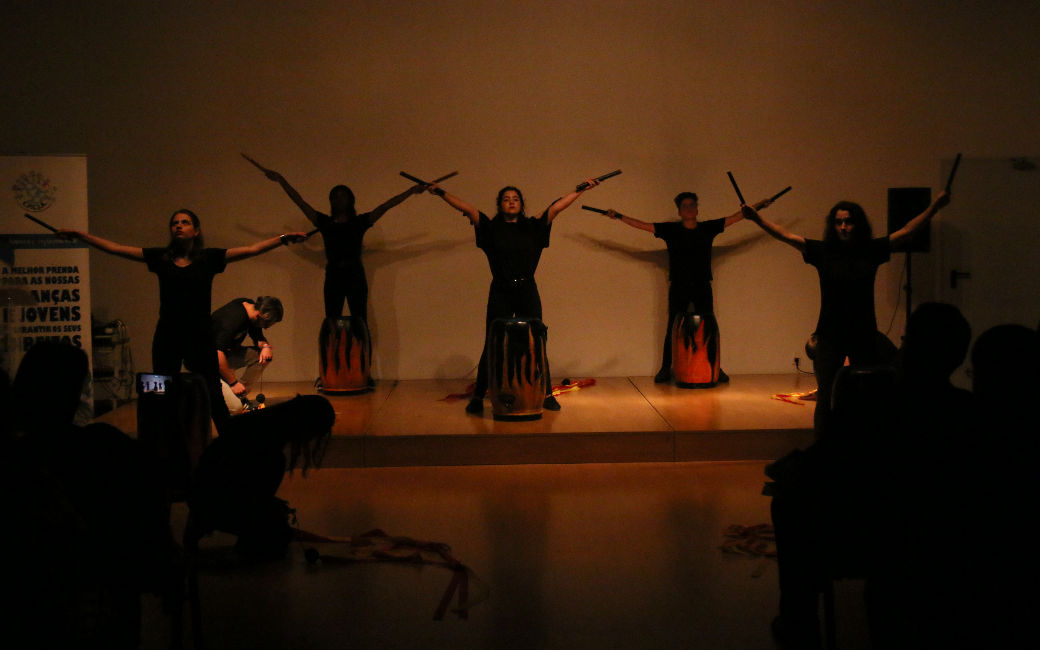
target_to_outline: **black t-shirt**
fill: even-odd
[[[372,225],[369,213],[354,216],[345,222],[334,221],[329,215],[320,214],[316,225],[323,238],[326,257],[328,266],[342,268],[361,265],[362,242],[365,233]]]
[[[483,213],[479,213],[479,221],[475,228],[476,245],[485,252],[494,279],[501,281],[533,279],[543,249],[549,246],[551,226],[546,211],[537,217],[521,217],[511,223],[500,217],[489,218]]]
[[[669,280],[674,283],[699,283],[712,281],[711,262],[711,251],[713,239],[725,229],[725,218],[699,222],[696,228],[691,229],[685,228],[682,222],[676,221],[654,223],[654,236],[665,241],[669,256]]]
[[[807,240],[803,257],[805,262],[816,267],[820,279],[821,307],[816,333],[836,337],[872,335],[877,330],[874,299],[874,289],[877,267],[890,260],[890,247],[888,235],[870,241],[862,245],[828,244],[819,240]]]
[[[166,248],[147,248],[143,251],[148,270],[158,275],[160,304],[159,319],[174,323],[197,326],[209,326],[210,320],[212,282],[215,275],[224,271],[226,267],[226,249],[207,248],[188,266],[181,267],[163,258]]]
[[[227,352],[241,345],[247,333],[256,345],[266,340],[262,328],[252,324],[243,303],[256,304],[253,300],[245,298],[236,298],[212,313],[212,324],[214,337],[217,349]]]

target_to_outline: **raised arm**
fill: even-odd
[[[650,222],[646,222],[620,213],[612,209],[608,209],[606,215],[608,217],[612,219],[617,220],[629,226],[655,234],[656,230],[654,224]]]
[[[288,182],[281,174],[275,171],[264,167],[243,152],[243,157],[261,171],[268,179],[279,183],[282,188],[289,197],[302,211],[311,223],[317,226],[320,213],[307,203],[302,197]]]
[[[741,206],[742,213],[743,217],[757,224],[766,232],[775,238],[793,247],[802,252],[806,250],[806,241],[804,237],[790,232],[778,225],[762,217],[754,207],[745,204]]]
[[[726,217],[725,216],[724,228],[728,227],[744,219],[744,215],[742,211],[738,211]],[[752,206],[756,211],[764,209],[772,205],[773,201],[767,198],[756,203]]]
[[[63,229],[58,229],[55,234],[64,239],[72,239],[81,241],[104,252],[135,261],[145,261],[143,248],[124,245],[101,238],[82,231]]]
[[[475,227],[479,222],[479,212],[475,207],[456,196],[447,192],[434,183],[427,188],[429,192],[441,198],[447,203],[457,210],[463,213]]]
[[[889,237],[889,248],[896,249],[909,242],[913,235],[927,223],[943,208],[950,203],[950,194],[946,191],[942,191],[928,207],[926,210],[909,221],[901,228],[893,233]]]
[[[426,189],[426,186],[422,184],[416,184],[407,190],[387,200],[368,213],[370,224],[374,224],[380,218],[389,210],[398,205],[406,199],[414,194],[420,193]]]
[[[301,232],[290,232],[258,242],[249,246],[231,248],[226,251],[225,261],[229,263],[256,256],[269,251],[281,245],[288,245],[305,241],[308,237],[307,233]]]
[[[585,189],[574,191],[554,201],[546,210],[547,218],[550,223],[564,210],[568,207],[580,196],[586,191],[598,185],[599,181],[595,179],[586,179],[582,185],[586,185]]]

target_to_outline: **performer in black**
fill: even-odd
[[[852,365],[871,365],[885,361],[879,345],[874,299],[874,286],[877,268],[890,259],[890,252],[908,243],[916,232],[933,218],[950,200],[949,192],[943,190],[926,209],[890,235],[874,238],[865,211],[857,203],[842,201],[833,206],[827,216],[823,241],[808,239],[792,233],[759,215],[755,207],[743,205],[742,212],[746,218],[756,223],[770,235],[800,251],[805,262],[816,267],[820,280],[821,303],[819,318],[815,334],[817,341],[814,363],[818,391],[814,422],[818,436],[826,432],[831,408],[831,396],[834,379],[847,357]]]
[[[336,319],[342,315],[343,304],[345,298],[351,316],[367,321],[368,284],[361,258],[362,241],[365,234],[387,211],[401,203],[410,196],[426,189],[425,185],[418,184],[384,202],[369,212],[358,215],[356,211],[354,193],[347,185],[334,186],[329,194],[330,214],[319,213],[292,187],[280,173],[262,166],[250,158],[244,157],[263,172],[268,179],[279,183],[286,193],[318,230],[322,234],[327,262],[324,286],[324,301],[326,318]]]
[[[246,298],[236,298],[213,312],[212,317],[213,332],[217,351],[218,371],[222,380],[223,395],[229,410],[234,413],[244,409],[244,400],[258,381],[267,365],[273,361],[273,347],[267,339],[264,331],[283,319],[284,309],[280,300],[272,296],[260,296],[254,300]],[[247,335],[252,339],[253,346],[242,345]],[[240,376],[236,370],[244,370]]]
[[[491,219],[470,204],[434,185],[429,187],[429,191],[439,196],[466,216],[474,227],[477,246],[482,249],[487,257],[492,275],[486,314],[485,338],[473,396],[465,410],[471,414],[481,414],[488,385],[487,356],[487,333],[493,320],[503,318],[541,318],[542,312],[540,297],[534,276],[543,249],[548,247],[552,221],[586,190],[597,185],[598,180],[588,179],[582,185],[583,189],[574,191],[554,201],[536,217],[528,217],[525,213],[524,199],[519,189],[513,186],[506,186],[499,191],[496,201],[497,213]],[[544,409],[559,410],[560,406],[555,397],[551,395],[552,386],[547,371]]]
[[[104,252],[147,264],[147,269],[159,276],[159,317],[153,339],[152,352],[153,371],[160,374],[174,375],[180,372],[182,363],[190,370],[204,376],[208,385],[213,418],[219,427],[229,414],[221,392],[211,320],[211,295],[213,276],[224,271],[226,264],[262,254],[279,246],[305,240],[308,236],[302,232],[288,233],[246,246],[227,249],[205,247],[199,218],[191,210],[180,209],[169,220],[170,242],[165,248],[143,248],[116,243],[85,232],[73,230],[57,230],[59,236],[80,240]]]
[[[743,214],[738,212],[723,218],[698,222],[698,195],[692,192],[681,192],[674,199],[680,221],[660,222],[646,222],[609,209],[606,215],[634,228],[649,232],[666,243],[669,259],[668,315],[661,366],[654,379],[655,383],[666,383],[672,378],[672,324],[676,316],[691,310],[701,316],[704,322],[715,323],[712,286],[711,255],[713,239],[725,229],[743,219]],[[773,203],[767,199],[754,204],[756,208],[763,209]],[[730,379],[720,370],[719,381],[725,382]]]

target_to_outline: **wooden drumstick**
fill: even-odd
[[[602,181],[622,173],[622,170],[618,169],[608,173],[595,178],[596,181]],[[576,191],[582,191],[586,189],[591,186],[588,182],[583,182],[576,186]]]
[[[58,231],[57,229],[45,222],[25,212],[24,216],[30,220],[51,231],[56,234]]]
[[[791,186],[787,186],[787,187],[776,194],[769,199],[769,202],[772,203],[773,202],[791,190],[792,188]],[[739,196],[739,190],[738,193]]]
[[[606,215],[608,211],[603,209],[585,205],[581,205],[582,209]]]
[[[739,188],[732,173],[727,171],[728,176],[741,204],[745,204],[745,201]]]
[[[956,173],[961,159],[961,153],[958,153],[955,158],[952,168],[945,186],[945,191],[949,193]]]
[[[459,173],[457,170],[438,178],[428,183],[401,170],[400,175],[418,184],[426,185],[430,185],[438,183],[453,177]]]

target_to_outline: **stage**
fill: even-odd
[[[545,412],[540,420],[525,422],[494,421],[488,399],[482,418],[464,413],[465,399],[445,400],[449,395],[463,392],[469,380],[378,380],[374,389],[361,395],[327,395],[338,415],[325,461],[326,467],[370,467],[744,460],[769,460],[811,443],[814,403],[792,404],[772,398],[775,393],[805,392],[815,387],[813,376],[795,373],[780,375],[735,375],[730,382],[710,389],[682,389],[669,384],[654,384],[651,377],[597,377],[595,385],[560,395],[561,412]],[[269,404],[316,391],[309,382],[265,382],[262,388]],[[132,436],[136,434],[136,402],[130,402],[96,419],[113,424]]]

